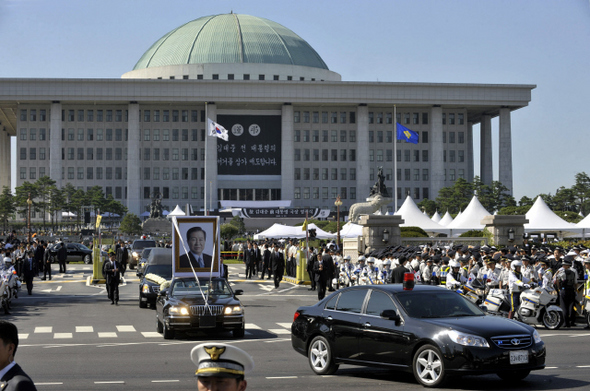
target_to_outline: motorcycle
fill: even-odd
[[[455,291],[468,300],[477,305],[481,305],[484,300],[485,294],[485,286],[482,280],[478,279],[474,279],[470,284],[465,284]]]
[[[542,324],[546,328],[550,330],[555,330],[560,328],[564,322],[564,316],[563,311],[560,307],[556,305],[557,297],[551,294],[546,289],[534,286],[522,292],[520,298],[520,305],[517,311],[514,315],[515,319],[527,324],[532,325]],[[483,304],[487,308],[487,312],[493,314],[507,317],[511,307],[509,294],[507,290],[497,289],[491,289]]]
[[[1,306],[4,310],[7,315],[12,299],[18,297],[18,292],[20,289],[20,281],[16,275],[16,271],[12,270],[4,271],[0,274],[1,285],[0,286],[0,296]]]

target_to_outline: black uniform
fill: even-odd
[[[333,260],[332,256],[328,253],[326,252],[322,257],[323,269],[325,270],[325,274],[324,277],[326,281],[326,285],[329,291],[334,291],[334,289],[332,285],[332,281],[334,277],[335,269],[334,261]]]
[[[260,278],[264,280],[264,276],[266,272],[267,274],[267,279],[271,279],[270,263],[271,253],[270,248],[266,247],[263,253],[262,258],[262,263],[261,274]]]
[[[271,269],[273,274],[274,280],[275,288],[278,288],[281,280],[282,280],[285,268],[285,262],[283,254],[276,249],[271,255]]]
[[[43,273],[43,280],[45,280],[48,274],[50,280],[52,279],[51,270],[51,254],[50,250],[46,247],[44,252],[43,259],[44,266]]]
[[[564,274],[560,280],[559,286],[560,288],[559,292],[560,298],[560,306],[564,313],[565,323],[565,327],[569,327],[575,325],[576,313],[573,309],[576,297],[575,284],[576,286],[576,276],[575,272],[568,268],[569,269],[564,268]]]
[[[309,257],[307,263],[307,271],[309,275],[311,284],[310,290],[316,290],[316,284],[314,266],[315,260],[317,259],[317,255],[312,253]]]
[[[58,271],[61,273],[66,273],[66,269],[67,251],[66,244],[62,242],[59,247],[57,251],[57,258],[59,265],[60,270]]]
[[[26,283],[28,294],[31,295],[33,287],[33,280],[36,275],[38,270],[36,261],[31,256],[27,256],[24,261],[22,270],[24,279]]]
[[[118,304],[119,298],[119,292],[120,274],[121,266],[115,259],[113,256],[109,261],[105,262],[104,270],[106,281],[108,297],[113,302],[110,304]]]
[[[396,284],[399,283],[403,283],[405,273],[409,271],[401,264],[395,268],[391,271],[392,281],[392,283]]]
[[[314,262],[313,271],[318,293],[318,300],[322,300],[325,296],[328,276],[324,263],[323,257],[320,259],[318,255]]]

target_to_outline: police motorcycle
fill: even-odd
[[[479,305],[483,303],[485,298],[485,285],[482,279],[476,278],[472,273],[467,282],[458,289],[457,288],[457,293],[461,294],[465,298],[475,304]]]
[[[18,297],[18,291],[20,290],[21,284],[16,272],[12,266],[11,263],[7,262],[5,267],[0,271],[0,303],[5,312],[8,313],[8,310],[13,299]]]
[[[556,305],[557,300],[557,296],[553,295],[546,289],[533,284],[520,293],[520,305],[517,311],[514,315],[514,319],[530,325],[541,325],[550,330],[555,330],[560,328],[564,322],[564,316],[563,311],[560,307]],[[507,317],[511,308],[509,291],[506,289],[491,289],[488,294],[483,304],[486,308],[488,313]],[[514,270],[516,266],[522,266],[521,261],[513,261],[510,268]]]

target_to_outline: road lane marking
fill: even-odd
[[[27,339],[29,336],[29,334],[27,333],[20,334],[20,333],[18,334],[19,340]]]
[[[95,381],[94,384],[125,384],[125,381]]]
[[[59,385],[63,385],[63,382],[54,382],[38,383],[39,382],[35,383],[35,386],[42,386]]]
[[[290,330],[282,329],[268,329],[268,333],[269,332],[279,335],[280,334],[290,334],[291,332]]]
[[[545,369],[557,369],[560,367],[545,367]]]
[[[265,378],[270,380],[273,379],[296,379],[299,377],[297,376],[279,376],[277,377],[267,377]]]
[[[49,326],[51,327],[35,327],[34,333],[52,333],[52,331],[53,327]]]
[[[119,332],[136,332],[136,329],[131,325],[117,325],[116,327]]]
[[[62,288],[61,284],[60,287],[59,285],[56,289],[56,292],[61,290]]]
[[[586,334],[588,333],[584,334],[571,335],[568,337],[572,338],[585,337],[590,336],[590,334]]]
[[[292,325],[292,323],[281,323],[277,322],[276,324],[280,326],[280,327],[284,327],[285,328],[290,329]]]
[[[176,382],[180,382],[180,380],[153,380],[150,382],[155,383],[163,383]]]
[[[578,368],[590,368],[590,365],[585,365],[583,366],[575,366]]]
[[[254,329],[259,330],[261,329],[258,325],[250,323],[246,323],[245,326],[246,329]]]
[[[155,332],[141,332],[142,335],[146,338],[159,338],[163,336],[159,333]]]
[[[93,326],[76,326],[76,332],[79,333],[89,333],[94,332]]]

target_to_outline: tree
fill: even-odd
[[[417,204],[417,205],[421,210],[426,211],[426,212],[429,216],[434,215],[435,212],[436,214],[437,209],[437,205],[435,201],[427,199],[424,199]]]
[[[552,199],[552,204],[553,202],[552,209],[555,211],[574,211],[578,208],[575,207],[575,194],[572,189],[568,189],[562,186],[557,190],[555,195]]]
[[[534,204],[534,200],[526,196],[522,196],[519,202],[519,206],[531,206]]]
[[[43,225],[45,228],[47,209],[48,211],[51,192],[51,188],[55,186],[56,181],[47,176],[43,176],[37,180],[34,184],[37,190],[37,199],[36,208],[41,212],[42,216]]]
[[[243,221],[243,219],[238,216],[234,216],[230,221],[229,224],[231,224],[237,228],[238,230],[238,235],[241,235],[246,232],[246,229],[245,224]]]
[[[132,213],[128,213],[122,220],[119,229],[121,232],[132,235],[139,234],[143,232],[140,218],[136,215]]]
[[[14,198],[8,186],[4,186],[2,192],[0,196],[0,220],[3,224],[4,230],[7,230],[7,226],[8,220],[11,216],[13,216],[16,211],[15,203]]]
[[[220,227],[221,237],[225,240],[230,240],[235,237],[239,234],[238,228],[234,225],[230,223],[225,223],[227,224],[222,224]]]
[[[576,184],[572,187],[573,195],[579,207],[578,211],[585,215],[590,214],[590,177],[584,172],[576,174]]]
[[[436,202],[440,211],[448,211],[452,214],[456,214],[461,210],[465,209],[473,196],[473,186],[463,178],[458,178],[451,187],[442,188],[439,192]]]
[[[65,200],[64,196],[64,192],[55,186],[50,187],[50,197],[48,207],[48,211],[50,214],[51,227],[55,228],[56,214],[64,208]]]
[[[37,195],[37,190],[35,186],[29,182],[24,182],[23,184],[15,189],[16,193],[15,198],[15,203],[16,207],[20,209],[19,211],[22,216],[27,220],[29,206],[27,202],[30,197],[33,202],[31,207],[34,211],[35,203],[35,199]]]

